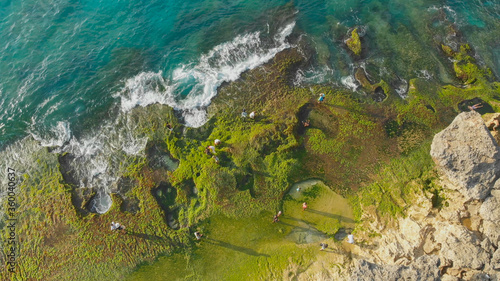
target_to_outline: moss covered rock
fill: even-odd
[[[351,33],[351,37],[347,39],[346,44],[351,51],[357,56],[360,56],[361,54],[361,50],[362,50],[360,38],[356,27]]]

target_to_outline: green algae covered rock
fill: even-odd
[[[356,28],[352,31],[351,36],[348,40],[347,38],[346,44],[351,51],[357,56],[359,56],[361,53],[361,43],[359,35],[357,31],[357,28]]]
[[[444,53],[449,57],[454,57],[456,54],[451,47],[447,46],[448,45],[441,44],[441,47]]]
[[[383,80],[380,80],[380,82],[373,84],[369,81],[365,71],[363,68],[358,68],[355,73],[355,77],[357,81],[361,84],[362,87],[369,92],[373,100],[377,102],[381,102],[387,98],[387,95],[390,91],[390,87],[388,83]]]

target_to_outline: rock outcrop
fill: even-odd
[[[500,280],[500,181],[496,181],[500,174],[500,150],[497,142],[493,139],[480,114],[473,112],[465,112],[457,116],[451,125],[434,137],[431,149],[431,155],[442,175],[441,179],[444,189],[443,196],[447,198],[447,203],[440,209],[433,208],[431,202],[432,195],[423,191],[406,212],[407,216],[394,222],[394,227],[378,227],[379,220],[366,221],[369,229],[380,229],[382,236],[368,242],[375,247],[357,246],[353,251],[359,259],[352,265],[351,280]]]
[[[500,174],[500,149],[498,145],[491,135],[479,113],[473,111],[462,113],[456,117],[454,121],[444,130],[435,136],[431,148],[431,155],[437,166],[444,175],[445,181],[449,181],[448,188],[455,189],[462,193],[468,199],[485,199],[489,194]]]
[[[360,260],[350,279],[354,281],[369,280],[424,280],[440,280],[439,276],[439,257],[426,255],[419,257],[410,267],[402,266],[388,265],[382,266],[368,262],[364,260]]]

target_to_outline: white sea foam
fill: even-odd
[[[395,90],[399,96],[403,99],[406,99],[408,96],[408,84],[407,80],[400,78],[400,84],[399,82],[395,89]]]
[[[44,137],[36,133],[35,134],[35,130],[31,130],[31,134],[35,140],[39,141],[41,146],[46,147],[60,147],[70,140],[71,136],[71,131],[69,122],[65,121],[59,121],[55,127],[50,128],[49,132],[46,133]],[[32,122],[35,123],[34,119],[32,117]]]
[[[461,23],[459,21],[459,18],[456,11],[451,8],[451,7],[446,5],[438,6],[433,5],[426,10],[429,11],[437,11],[444,10],[448,20],[450,20],[455,23],[457,24]]]
[[[357,84],[355,79],[354,76],[351,75],[341,78],[341,83],[346,87],[352,91],[356,91],[357,87],[358,89],[358,84]]]
[[[429,71],[424,69],[424,70],[415,71],[416,74],[418,78],[422,78],[428,80],[430,80],[433,76]]]
[[[127,80],[123,89],[114,96],[121,98],[121,108],[124,113],[136,106],[144,106],[155,103],[167,104],[177,110],[182,110],[186,126],[198,127],[204,124],[207,119],[204,107],[208,106],[211,100],[216,94],[217,88],[224,82],[235,81],[245,71],[256,67],[270,60],[279,52],[291,46],[285,39],[292,33],[295,22],[289,24],[275,34],[271,43],[262,41],[260,32],[256,32],[238,36],[231,41],[216,46],[206,54],[202,55],[197,63],[183,64],[174,69],[169,79],[165,79],[162,72],[144,72]]]
[[[311,69],[306,71],[298,70],[294,82],[294,86],[298,86],[311,83],[317,84],[328,83],[334,83],[334,70],[327,66],[325,66],[318,69]]]
[[[142,136],[135,119],[130,117],[129,113],[122,113],[115,121],[105,123],[93,132],[89,133],[78,139],[73,136],[66,145],[60,148],[59,152],[67,152],[71,154],[73,158],[71,164],[74,176],[79,182],[79,188],[91,188],[97,192],[90,204],[90,210],[99,213],[104,213],[108,211],[112,204],[109,187],[117,183],[121,175],[121,168],[131,156],[143,155],[147,142],[147,138]]]

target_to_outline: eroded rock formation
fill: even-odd
[[[480,115],[475,112],[464,112],[457,116],[447,128],[435,136],[432,144],[431,155],[441,173],[441,179],[448,204],[439,210],[432,207],[431,199],[433,195],[423,192],[407,212],[407,217],[398,219],[395,223],[396,227],[387,227],[381,232],[382,236],[370,242],[378,246],[373,249],[360,246],[354,250],[358,258],[351,273],[351,280],[500,280],[500,251],[498,247],[500,239],[500,181],[497,181],[500,169],[500,148],[493,138]],[[372,220],[370,227],[381,229],[382,222]]]

